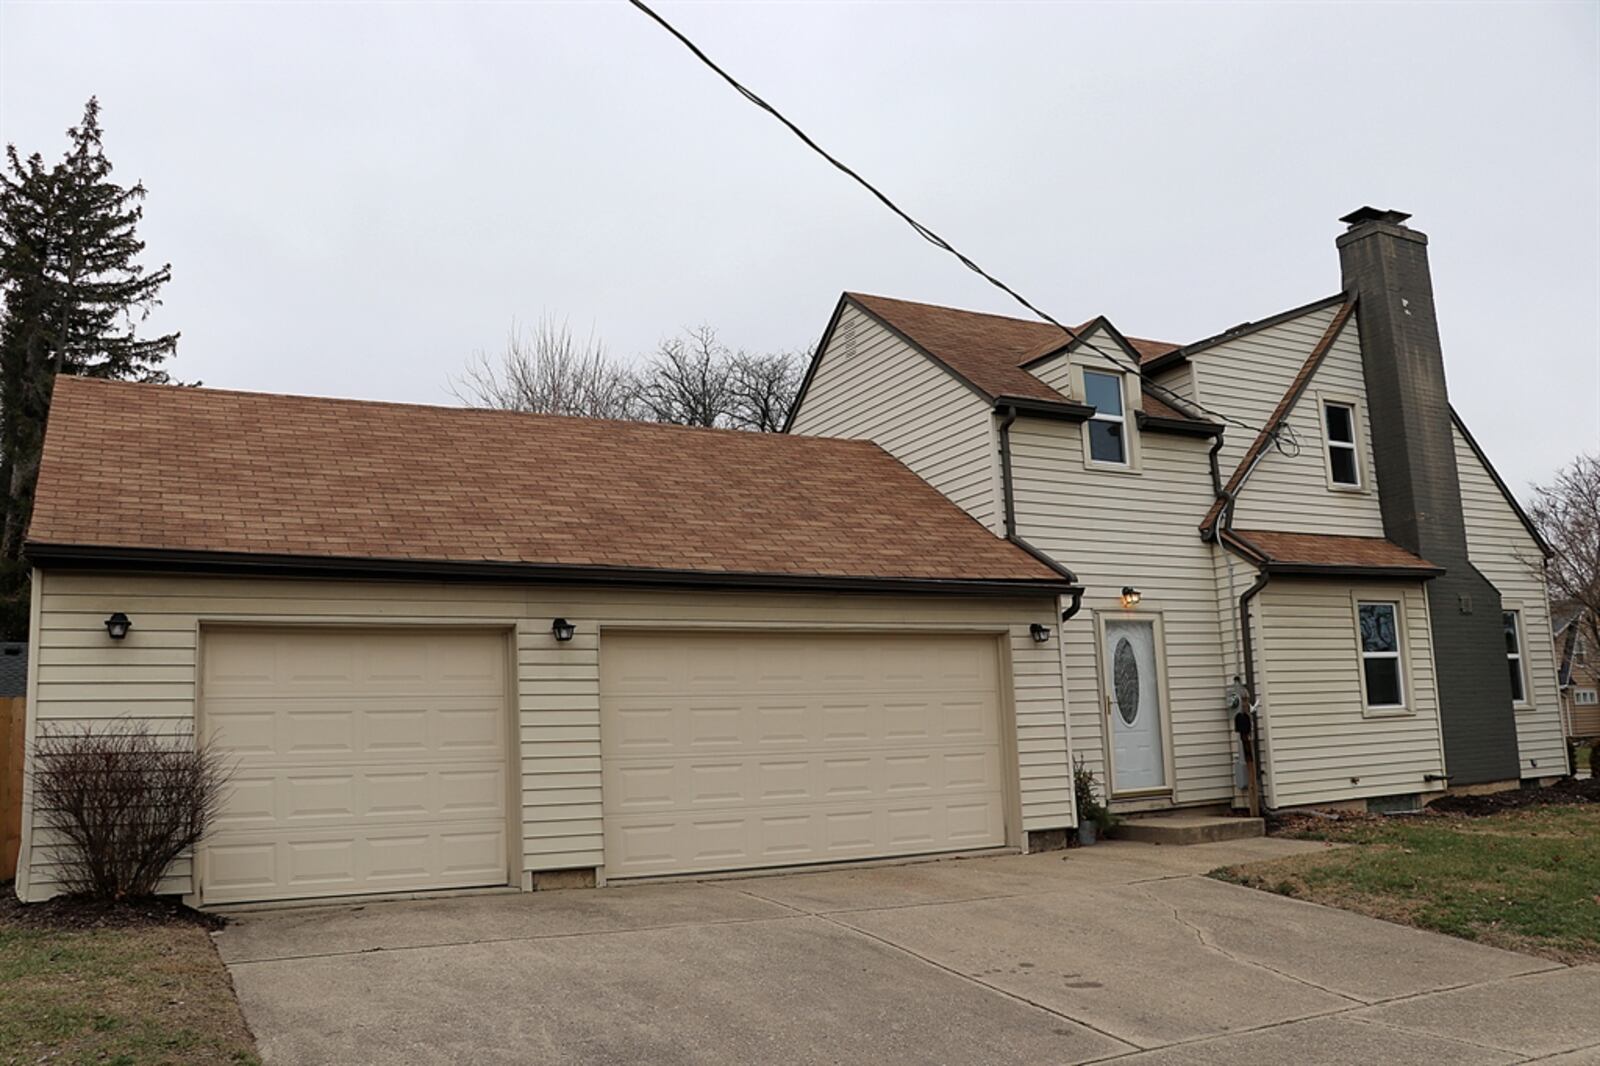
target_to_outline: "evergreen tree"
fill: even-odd
[[[158,382],[169,380],[160,365],[175,352],[178,333],[141,340],[136,329],[160,303],[158,293],[170,276],[170,264],[148,271],[136,261],[145,247],[136,232],[146,191],[141,183],[124,188],[111,180],[112,165],[104,155],[97,99],[89,99],[80,124],[68,130],[69,148],[60,162],[48,168],[38,153],[23,159],[12,145],[7,146],[7,168],[0,172],[0,289],[5,311],[0,323],[0,485],[6,492],[0,534],[0,633],[13,640],[25,637],[28,621],[28,572],[20,553],[32,505],[46,418],[57,373]]]

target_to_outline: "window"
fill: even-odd
[[[1324,403],[1324,420],[1328,453],[1329,471],[1332,482],[1338,486],[1355,488],[1361,485],[1356,439],[1354,406],[1337,403]]]
[[[1506,648],[1513,704],[1523,704],[1527,702],[1523,667],[1520,628],[1520,616],[1518,611],[1504,611],[1503,616]]]
[[[1600,704],[1600,696],[1595,689],[1577,689],[1574,694],[1574,704],[1582,706],[1590,706]]]
[[[1358,620],[1364,684],[1365,706],[1370,709],[1395,709],[1404,707],[1403,682],[1400,649],[1398,604],[1393,602],[1363,602],[1358,603]]]
[[[1096,409],[1088,424],[1088,441],[1090,458],[1093,462],[1126,465],[1128,460],[1123,397],[1123,378],[1121,374],[1085,370],[1084,375],[1085,397],[1087,403]]]

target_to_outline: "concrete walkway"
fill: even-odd
[[[1319,845],[1266,838],[1175,849],[1117,841],[1084,850],[729,880],[250,913],[216,936],[268,1064],[589,1063],[1020,1063],[1219,1064],[1600,1063],[1600,966],[1572,968],[1205,879],[1212,867],[1317,849]]]

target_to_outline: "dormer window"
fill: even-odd
[[[1095,408],[1095,412],[1087,424],[1089,456],[1091,462],[1123,466],[1128,464],[1127,436],[1124,403],[1123,374],[1084,370],[1085,403]]]
[[[1327,402],[1323,406],[1329,477],[1333,486],[1341,488],[1361,488],[1361,481],[1357,442],[1355,408],[1350,404]]]

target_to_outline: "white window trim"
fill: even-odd
[[[1084,467],[1088,469],[1121,473],[1140,473],[1140,453],[1135,412],[1138,408],[1134,398],[1130,396],[1130,379],[1138,380],[1128,373],[1099,367],[1078,365],[1074,367],[1073,380],[1080,402],[1088,404],[1085,374],[1095,373],[1116,378],[1121,386],[1123,401],[1123,412],[1121,416],[1103,416],[1098,411],[1082,423],[1081,434]],[[1092,459],[1089,425],[1095,421],[1115,423],[1121,425],[1124,456],[1123,463]]]
[[[1408,628],[1403,594],[1392,594],[1375,590],[1358,590],[1351,593],[1353,635],[1363,717],[1378,718],[1415,715],[1416,711],[1410,687]],[[1360,629],[1360,607],[1364,604],[1385,604],[1394,607],[1397,635],[1397,650],[1393,653],[1369,653],[1363,648]],[[1371,705],[1368,700],[1365,663],[1368,658],[1394,658],[1397,664],[1401,703],[1392,705]]]
[[[1370,491],[1365,459],[1363,427],[1360,405],[1356,398],[1344,395],[1318,393],[1316,397],[1319,432],[1322,439],[1325,476],[1328,489],[1332,491],[1346,493],[1366,493]],[[1328,428],[1327,410],[1329,406],[1343,407],[1350,411],[1351,418],[1352,442],[1333,442]],[[1354,454],[1357,482],[1353,484],[1337,481],[1334,476],[1332,454],[1335,448],[1348,449]]]
[[[1594,689],[1574,689],[1574,706],[1593,706],[1600,705],[1600,692]]]
[[[1515,657],[1522,680],[1522,700],[1513,699],[1513,709],[1523,711],[1534,709],[1534,695],[1532,689],[1532,679],[1528,666],[1528,641],[1526,621],[1526,614],[1521,603],[1514,601],[1502,601],[1502,613],[1515,615],[1518,644],[1518,652]],[[1507,651],[1506,656],[1509,661],[1514,657]]]

